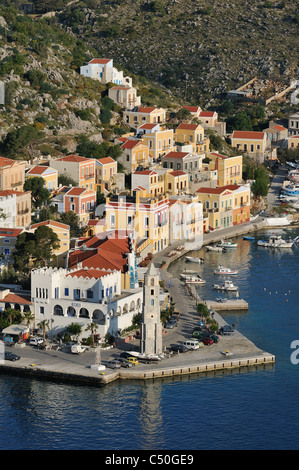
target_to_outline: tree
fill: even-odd
[[[94,337],[98,328],[98,326],[95,322],[91,322],[91,323],[87,325],[86,330],[86,331],[90,331],[91,333],[92,343],[92,347],[94,347]]]
[[[81,237],[84,232],[84,228],[81,228],[79,222],[79,217],[73,211],[69,211],[60,214],[60,221],[70,227],[70,236],[76,238]]]
[[[269,179],[265,168],[264,167],[260,167],[255,170],[255,182],[252,184],[251,189],[252,193],[256,196],[263,196],[263,197],[267,196],[269,188]]]
[[[53,252],[60,247],[60,243],[57,234],[49,227],[42,225],[36,229],[34,233],[26,232],[21,233],[17,238],[15,249],[13,256],[13,264],[16,271],[25,274],[29,273],[32,265],[34,262],[35,267],[44,267],[55,260],[56,256]]]
[[[30,145],[35,141],[41,139],[45,134],[41,131],[37,130],[34,126],[30,125],[26,125],[14,130],[9,132],[1,143],[0,147],[0,151],[8,155],[11,155],[16,153],[25,151],[30,157]]]
[[[49,331],[49,321],[45,320],[43,320],[37,325],[38,327],[38,328],[42,329],[43,333],[43,342],[45,345],[46,336],[46,332],[47,328]]]
[[[43,178],[39,177],[31,177],[26,179],[24,186],[24,190],[27,191],[31,191],[31,195],[33,204],[35,208],[40,207],[49,199],[50,195],[48,189],[44,187],[44,182]]]
[[[36,261],[40,266],[45,266],[56,258],[53,252],[59,248],[60,242],[58,236],[51,228],[44,225],[41,225],[36,229],[35,234],[36,243],[35,256]]]
[[[29,332],[31,332],[31,325],[34,321],[35,317],[32,313],[31,311],[26,311],[28,312],[23,313],[23,315],[25,322],[29,329]]]
[[[73,321],[66,329],[67,333],[76,337],[76,340],[78,340],[78,338],[82,331],[82,328],[80,324],[78,323],[74,323]]]

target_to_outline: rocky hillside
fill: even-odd
[[[81,0],[61,10],[58,15],[59,22],[66,28],[81,36],[98,51],[98,56],[112,57],[120,66],[159,83],[172,90],[177,96],[185,98],[187,87],[187,101],[207,106],[216,97],[221,97],[230,89],[236,88],[255,76],[285,80],[299,77],[298,51],[299,47],[299,24],[298,1],[290,2],[283,0],[200,0],[119,0],[109,1],[93,0]]]
[[[121,110],[108,99],[108,86],[83,77],[79,73],[79,66],[98,52],[69,30],[61,26],[56,19],[26,14],[11,7],[0,7],[0,79],[5,85],[5,105],[0,105],[0,153],[12,157],[20,153],[24,156],[55,154],[75,152],[78,144],[83,138],[98,144],[111,139],[115,136],[128,131],[121,122]],[[147,98],[154,102],[158,100],[166,105],[172,104],[172,97],[136,75],[134,81]],[[22,147],[26,149],[24,154]]]

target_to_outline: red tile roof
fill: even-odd
[[[0,302],[3,303],[15,303],[23,305],[31,305],[31,300],[30,302],[29,297],[22,296],[16,295],[18,294],[9,293],[4,299],[0,299]]]
[[[11,159],[4,157],[0,157],[0,166],[4,167],[7,166],[11,166],[16,163],[22,163],[16,160]]]
[[[112,59],[95,59],[97,58],[93,59],[90,62],[89,60],[89,64],[105,64],[109,63]]]
[[[232,138],[240,139],[244,139],[253,140],[251,139],[263,140],[266,134],[267,133],[256,131],[238,131],[234,130],[233,133]]]
[[[67,155],[69,156],[64,156],[57,159],[55,160],[59,161],[74,162],[87,162],[89,159],[92,164],[93,160],[88,158],[75,155]]]
[[[226,190],[233,191],[237,190],[240,186],[238,185],[226,185],[226,186],[214,188],[204,187],[199,188],[196,192],[199,193],[203,193],[220,194]]]
[[[95,269],[80,269],[67,275],[67,277],[74,277],[81,278],[79,277],[89,278],[93,278],[97,279],[107,275],[108,274],[107,271],[103,270]]]
[[[152,107],[139,107],[138,112],[146,114],[150,114],[152,112],[156,109],[158,108]]]
[[[74,267],[81,262],[83,267],[105,270],[109,269],[112,270],[121,270],[122,273],[126,272],[127,260],[125,254],[130,252],[128,237],[124,238],[107,238],[102,239],[96,236],[94,236],[89,238],[80,240],[79,246],[85,245],[85,247],[90,249],[85,251],[78,249],[69,254],[69,267]],[[114,233],[115,237],[117,237],[118,233]]]
[[[190,154],[188,153],[190,152],[182,152],[172,151],[162,157],[163,158],[179,158],[181,159]]]
[[[158,123],[146,123],[144,124],[140,126],[139,125],[139,129],[152,129],[158,125],[160,124]]]
[[[186,174],[186,173],[180,170],[175,170],[177,171],[170,172],[171,175],[175,177],[178,176],[185,176]]]
[[[82,194],[86,191],[86,188],[76,187],[71,188],[68,192],[64,195],[69,196],[80,196]]]
[[[56,173],[57,171],[57,170],[52,168],[48,166],[34,166],[34,167],[30,169],[27,173],[28,174],[42,174],[47,170],[49,170]]]
[[[200,106],[183,106],[183,108],[188,110],[192,113],[195,113],[201,110]]]
[[[0,228],[0,237],[10,237],[14,238],[18,236],[19,234],[23,232],[23,229],[5,228]]]
[[[133,175],[134,174],[147,175],[155,174],[156,176],[157,172],[153,170],[143,170],[141,171],[134,171]]]
[[[116,162],[113,158],[109,157],[105,157],[97,160],[100,164],[107,164],[116,163]]]
[[[39,227],[40,226],[46,225],[47,226],[51,226],[63,229],[64,230],[69,230],[69,226],[65,224],[52,220],[48,220],[46,221],[40,222],[32,225],[31,224],[30,229],[34,229]]]
[[[126,140],[126,142],[124,142],[121,146],[122,149],[131,149],[138,145],[142,144],[142,142],[138,140],[132,140],[128,139],[130,140]]]
[[[199,117],[212,117],[217,113],[214,111],[202,111],[199,113]]]

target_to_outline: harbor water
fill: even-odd
[[[221,313],[226,320],[263,350],[275,355],[276,361],[274,365],[263,366],[178,377],[144,381],[117,381],[99,388],[0,375],[0,449],[55,450],[65,449],[106,450],[134,450],[269,449],[298,449],[299,420],[298,403],[299,364],[293,358],[299,357],[291,346],[294,341],[299,341],[299,302],[298,285],[299,247],[282,250],[273,250],[257,246],[257,240],[271,234],[274,230],[254,233],[255,240],[247,241],[237,237],[238,248],[225,253],[207,252],[204,248],[191,255],[204,257],[205,261],[201,266],[189,263],[182,258],[172,264],[169,269],[172,275],[177,276],[186,269],[195,269],[206,281],[206,285],[198,287],[198,297],[206,300],[235,295],[216,292],[212,284],[222,282],[226,277],[214,275],[214,270],[221,264],[238,270],[238,276],[231,276],[231,280],[239,287],[239,296],[249,303],[248,311]],[[274,231],[284,238],[299,236],[299,229],[289,228]]]

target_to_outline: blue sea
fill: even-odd
[[[99,388],[73,385],[0,375],[0,450],[7,450],[221,450],[233,450],[298,449],[299,422],[298,401],[299,364],[291,360],[291,355],[297,352],[290,347],[293,341],[299,340],[299,302],[298,285],[299,247],[283,251],[257,247],[256,240],[272,234],[273,230],[255,233],[255,241],[246,241],[238,237],[238,249],[225,253],[206,253],[204,249],[197,253],[204,256],[205,262],[201,267],[188,265],[189,269],[196,268],[207,282],[205,286],[199,288],[200,297],[211,300],[217,296],[211,285],[220,279],[212,272],[220,264],[237,268],[240,272],[232,281],[239,286],[240,297],[249,302],[249,311],[224,314],[225,319],[262,349],[276,356],[276,364],[252,368],[163,379],[152,381],[118,381]],[[274,230],[285,238],[299,236],[299,229]],[[187,265],[182,259],[172,265],[171,272],[178,275]]]

